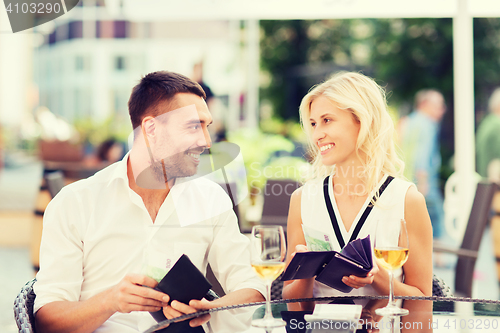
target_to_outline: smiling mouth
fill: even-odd
[[[322,146],[319,148],[321,153],[323,153],[330,149],[334,147],[334,144],[329,144]]]
[[[202,152],[194,152],[190,151],[192,152],[186,152],[186,156],[187,155],[192,158],[195,163],[199,163],[200,161],[200,156]]]

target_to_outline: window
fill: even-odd
[[[117,89],[119,90],[115,90],[112,92],[113,96],[113,101],[114,113],[117,114],[126,114],[128,106],[127,106],[129,94],[129,92],[125,90],[123,90]]]
[[[84,71],[89,71],[90,69],[90,57],[87,55],[77,55],[75,58],[75,71],[81,72]]]
[[[114,21],[114,38],[127,38],[128,36],[128,21]]]
[[[120,71],[124,70],[126,66],[125,61],[125,57],[123,56],[116,56],[115,59],[115,70]]]
[[[81,21],[73,21],[69,23],[69,35],[68,39],[81,38],[83,37],[83,22]]]

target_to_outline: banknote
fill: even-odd
[[[332,251],[333,249],[330,240],[329,236],[323,232],[318,230],[302,224],[302,227],[307,247],[309,251]]]

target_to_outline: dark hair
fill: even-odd
[[[117,141],[113,138],[110,138],[101,143],[97,149],[96,154],[99,160],[102,161],[108,161],[108,152]]]
[[[165,71],[159,71],[145,75],[133,89],[128,104],[129,112],[133,128],[140,126],[143,118],[147,115],[158,116],[159,112],[156,108],[160,102],[171,99],[178,93],[191,93],[206,99],[205,93],[199,84],[185,76],[177,73]]]

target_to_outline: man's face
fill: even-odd
[[[426,100],[422,102],[422,104],[417,107],[423,111],[436,121],[440,121],[444,115],[446,110],[446,106],[444,98],[441,93],[435,92],[431,92],[428,96]]]
[[[432,111],[435,118],[439,121],[442,119],[446,110],[446,105],[444,99],[444,97],[439,93],[434,93],[431,99]]]
[[[188,93],[179,93],[168,103],[164,102],[160,103],[158,107],[163,114],[153,119],[154,123],[154,136],[148,128],[146,131],[151,148],[153,159],[152,167],[155,177],[159,181],[165,181],[165,175],[168,180],[179,177],[186,177],[193,176],[197,171],[197,167],[200,161],[200,155],[207,148],[211,147],[211,142],[207,127],[211,124],[212,118],[205,102],[202,98],[196,95]]]

